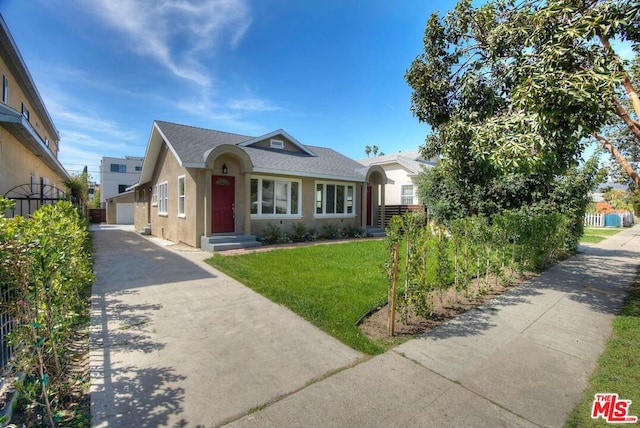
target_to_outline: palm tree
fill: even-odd
[[[372,149],[371,149],[373,153],[374,157],[376,156],[378,151],[378,147],[377,145],[373,145]]]
[[[367,145],[366,147],[365,145],[365,152],[367,156],[368,158],[372,150],[371,146]]]

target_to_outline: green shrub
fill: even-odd
[[[300,222],[298,222],[292,226],[291,240],[294,242],[302,242],[311,241],[315,239],[315,237],[313,233],[307,226]]]
[[[341,237],[347,239],[356,238],[360,238],[365,236],[365,231],[362,229],[356,226],[352,225],[348,225],[341,230]]]
[[[338,227],[334,224],[330,223],[325,223],[322,227],[320,235],[321,238],[331,240],[340,238],[340,231]]]
[[[261,242],[266,245],[275,244],[290,243],[292,241],[288,234],[281,230],[280,227],[273,223],[269,223],[265,228],[262,233],[257,239]]]
[[[23,396],[31,400],[33,406],[44,408],[51,425],[59,406],[64,405],[62,397],[67,387],[66,365],[72,357],[65,345],[79,322],[88,316],[90,286],[94,278],[92,268],[92,254],[87,221],[69,201],[61,201],[54,205],[43,206],[28,219],[17,217],[10,219],[0,218],[0,281],[12,294],[12,300],[2,302],[3,309],[9,312],[14,321],[14,327],[9,336],[10,342],[14,347],[14,370],[25,373],[25,381],[17,386],[24,386]]]

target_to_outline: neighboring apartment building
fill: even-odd
[[[38,199],[49,197],[58,197],[65,188],[64,182],[70,176],[58,159],[60,137],[3,17],[0,14],[0,73],[2,81],[2,90],[0,94],[0,195],[14,196],[18,194]],[[29,214],[17,210],[16,214]],[[35,207],[28,207],[31,212]]]
[[[138,182],[142,169],[143,157],[125,156],[124,158],[108,157],[103,157],[100,168],[100,188],[101,206],[104,207],[106,199],[115,195],[125,192],[127,188]]]
[[[417,194],[417,186],[416,179],[423,170],[431,168],[436,165],[437,160],[433,159],[425,160],[417,150],[416,151],[404,152],[388,155],[384,155],[358,160],[359,163],[368,167],[373,165],[377,165],[383,168],[387,177],[387,183],[385,187],[385,196],[387,205],[417,205],[421,203]]]

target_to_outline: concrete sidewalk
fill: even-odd
[[[596,245],[581,247],[583,252],[549,269],[533,280],[508,292],[485,306],[471,311],[420,338],[412,340],[386,353],[315,383],[257,412],[252,413],[230,424],[237,427],[253,426],[350,427],[440,426],[525,427],[545,426],[558,427],[563,425],[568,415],[581,398],[588,379],[611,331],[611,320],[620,307],[640,260],[640,226],[635,226]]]

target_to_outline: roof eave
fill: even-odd
[[[28,120],[21,114],[15,111],[6,105],[0,104],[0,122],[13,136],[46,164],[50,168],[64,179],[70,178],[69,174],[61,163],[33,128]]]
[[[351,181],[365,183],[365,176],[346,176],[331,174],[322,174],[307,172],[296,171],[276,169],[266,168],[254,168],[253,173],[259,173],[275,175],[279,175],[294,176],[319,179],[328,180]]]

